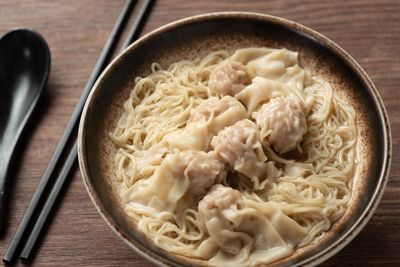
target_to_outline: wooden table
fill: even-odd
[[[232,10],[260,12],[280,16],[301,23],[318,31],[334,41],[351,54],[371,77],[384,100],[391,122],[394,150],[390,179],[381,203],[368,225],[348,246],[322,266],[400,266],[400,154],[399,150],[400,110],[400,0],[388,1],[328,1],[324,3],[309,1],[245,1],[211,0],[207,1],[171,0],[158,0],[144,29],[147,32],[176,19],[207,12]],[[51,74],[45,95],[23,142],[24,152],[18,156],[13,173],[15,181],[12,185],[11,207],[8,230],[0,241],[0,254],[5,250],[16,228],[61,135],[108,35],[123,4],[124,0],[71,0],[67,1],[41,0],[0,0],[0,35],[15,27],[31,28],[40,32],[48,41],[52,55]],[[76,164],[72,175],[45,236],[35,259],[26,265],[43,266],[150,266],[152,265],[137,255],[112,232],[96,211],[86,192]]]

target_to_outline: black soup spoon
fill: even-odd
[[[9,32],[0,39],[0,233],[4,231],[7,212],[6,211],[6,190],[7,180],[10,178],[8,174],[13,155],[16,150],[20,136],[36,105],[46,83],[48,78],[50,67],[50,52],[47,44],[43,37],[37,33],[33,31],[25,29],[18,29]]]

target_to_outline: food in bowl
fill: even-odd
[[[300,66],[297,52],[281,49],[250,47],[230,52],[224,50],[213,52],[200,59],[179,61],[165,68],[156,63],[152,64],[150,76],[136,78],[128,100],[124,103],[124,111],[111,135],[111,139],[118,148],[114,162],[115,176],[111,177],[118,186],[117,191],[125,213],[134,220],[139,230],[158,247],[173,253],[206,261],[213,266],[252,266],[263,263],[269,263],[288,257],[297,249],[322,237],[345,212],[352,195],[352,181],[357,168],[357,128],[354,109],[333,90],[327,81]]]

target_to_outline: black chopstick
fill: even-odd
[[[128,47],[133,41],[137,39],[142,29],[147,18],[150,13],[151,9],[155,2],[155,0],[145,0],[143,4],[142,4],[134,22],[133,23],[131,30],[128,34],[122,47],[122,50]]]
[[[69,172],[70,172],[77,157],[77,143],[75,140],[75,143],[69,154],[65,163],[50,193],[42,210],[26,243],[21,253],[20,258],[24,260],[28,260],[31,256],[32,252],[49,215],[68,176]],[[148,16],[155,1],[153,0],[146,0],[141,7],[139,12],[127,37],[124,43],[123,49],[129,46],[138,36]]]
[[[60,141],[57,146],[52,156],[33,196],[23,216],[15,234],[3,257],[3,261],[7,263],[12,262],[15,256],[16,252],[22,241],[28,226],[32,224],[33,216],[48,185],[51,177],[67,145],[71,135],[76,127],[85,102],[90,90],[101,72],[105,67],[111,55],[120,35],[134,5],[135,0],[128,0],[124,6],[122,11],[118,18],[116,23],[99,57],[88,81],[84,89],[77,105],[69,121]]]
[[[76,141],[67,158],[65,163],[54,185],[38,218],[32,231],[31,232],[29,237],[21,253],[20,258],[27,261],[30,257],[33,249],[45,223],[58,196],[74,163],[75,163],[77,154],[77,144]]]

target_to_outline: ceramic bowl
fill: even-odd
[[[336,92],[355,108],[357,115],[360,161],[358,170],[354,182],[354,193],[348,209],[345,214],[327,233],[323,238],[298,250],[292,255],[269,266],[311,266],[319,264],[335,254],[353,239],[367,223],[380,201],[388,178],[391,156],[391,138],[388,119],[381,97],[368,76],[349,54],[326,37],[300,24],[280,18],[261,14],[237,12],[224,12],[207,14],[183,19],[164,26],[144,36],[131,45],[111,62],[96,82],[86,103],[80,123],[78,142],[80,167],[86,188],[94,204],[111,229],[136,252],[155,264],[162,266],[190,266],[201,263],[173,255],[156,247],[141,234],[121,209],[115,191],[115,186],[110,181],[113,174],[113,159],[116,149],[109,137],[122,113],[122,106],[134,84],[134,77],[149,75],[151,63],[158,62],[164,67],[175,61],[200,57],[212,51],[223,49],[232,50],[249,46],[263,47],[286,48],[299,52],[300,63],[303,68],[308,69],[328,80]]]

